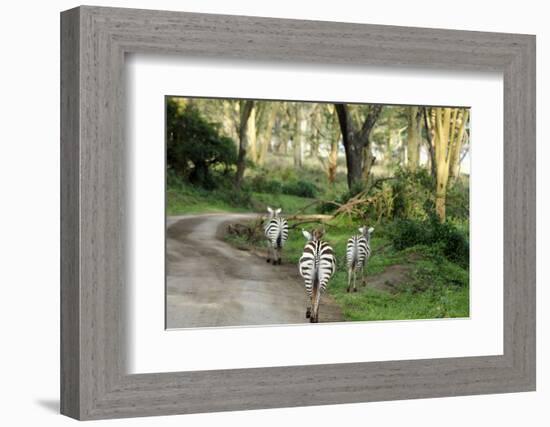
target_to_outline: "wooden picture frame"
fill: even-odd
[[[535,259],[536,252],[535,197],[535,36],[507,34],[216,15],[81,6],[61,13],[61,412],[78,420],[207,412],[493,393],[535,390]],[[124,60],[126,53],[155,53],[208,57],[254,59],[326,64],[402,66],[457,70],[490,70],[504,73],[504,320],[503,355],[492,356],[204,371],[128,375],[126,371],[125,279],[126,275],[125,249]]]

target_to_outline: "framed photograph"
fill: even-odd
[[[329,404],[535,390],[535,36],[82,6],[61,13],[61,413],[81,420]]]

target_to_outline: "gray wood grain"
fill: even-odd
[[[79,226],[79,151],[78,147],[79,135],[79,52],[79,10],[67,11],[61,22],[61,77],[62,99],[60,115],[62,124],[60,131],[61,140],[60,161],[62,166],[61,187],[61,301],[61,337],[60,341],[61,351],[61,412],[73,417],[78,417],[80,413],[80,388],[79,375],[80,371],[79,342],[80,307],[79,302]]]
[[[61,73],[62,248],[61,283],[61,391],[62,413],[78,419],[92,419],[299,406],[535,390],[535,36],[400,27],[92,7],[85,6],[61,13],[62,56]],[[124,55],[128,53],[172,54],[190,57],[233,58],[246,60],[287,61],[297,64],[319,63],[328,66],[384,65],[442,69],[502,71],[504,76],[504,170],[504,355],[496,356],[399,361],[132,375],[127,374],[125,308],[128,274],[125,255],[127,248],[126,200]]]

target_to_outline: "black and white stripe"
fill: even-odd
[[[268,257],[266,261],[268,262],[272,261],[274,265],[281,264],[281,251],[288,238],[288,222],[284,217],[280,216],[281,208],[274,210],[272,208],[268,207],[269,216],[264,228],[264,232],[268,242]]]
[[[374,229],[365,227],[358,228],[360,233],[361,234],[352,236],[347,243],[346,256],[348,271],[348,283],[347,292],[351,291],[353,281],[353,292],[357,291],[356,284],[356,277],[357,271],[361,271],[362,281],[365,286],[365,282],[363,276],[364,272],[364,268],[371,254],[370,240],[370,236]]]
[[[316,230],[311,234],[304,230],[303,233],[308,241],[304,248],[303,253],[299,261],[299,269],[300,275],[304,278],[306,291],[308,298],[308,306],[306,312],[306,317],[309,317],[312,323],[318,323],[318,314],[321,295],[325,290],[329,280],[333,275],[336,269],[336,261],[332,247],[326,242],[321,240],[323,232]]]

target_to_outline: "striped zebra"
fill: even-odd
[[[321,295],[325,290],[329,280],[333,275],[336,269],[336,261],[333,249],[327,242],[321,240],[324,234],[324,230],[315,230],[311,233],[302,229],[303,235],[308,241],[304,248],[303,253],[299,261],[299,269],[300,275],[304,278],[306,291],[308,298],[306,316],[313,324],[318,322],[319,307]]]
[[[371,233],[374,231],[374,228],[368,228],[365,226],[359,228],[360,234],[352,236],[347,243],[346,257],[348,270],[348,283],[347,292],[350,292],[352,285],[352,277],[353,279],[353,291],[357,292],[356,283],[356,277],[357,271],[361,270],[361,277],[363,285],[365,285],[364,276],[364,268],[368,260],[371,253],[370,240]]]
[[[280,216],[281,208],[274,210],[270,207],[267,208],[269,216],[265,225],[264,230],[268,243],[268,256],[266,261],[268,262],[272,261],[273,265],[281,264],[281,251],[288,237],[288,222],[284,217]]]

